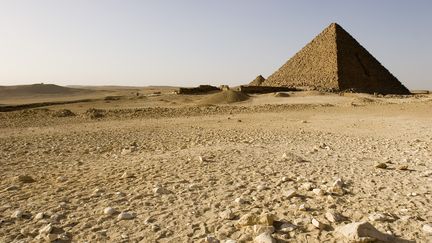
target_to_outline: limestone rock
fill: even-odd
[[[15,180],[22,183],[32,183],[36,181],[30,176],[28,175],[20,175],[16,177],[15,176]]]
[[[334,187],[338,187],[342,188],[345,184],[341,178],[339,178],[335,180],[332,186]]]
[[[431,223],[423,225],[422,229],[423,231],[424,232],[430,235],[432,235],[432,224]]]
[[[284,223],[279,227],[279,231],[284,232],[282,233],[287,233],[295,230],[297,227],[296,225],[288,223]]]
[[[40,229],[39,232],[40,235],[46,235],[51,233],[53,229],[52,225],[50,224],[49,224],[45,226]]]
[[[387,164],[385,163],[380,162],[380,163],[375,164],[375,168],[384,169],[388,168],[387,167]]]
[[[117,218],[119,220],[129,220],[135,218],[135,214],[130,212],[123,212],[119,214]]]
[[[346,218],[340,214],[335,212],[329,211],[327,213],[326,211],[325,217],[329,222],[336,223],[341,222],[345,220],[346,220]]]
[[[220,243],[220,241],[213,236],[207,236],[206,238],[205,236],[204,242],[207,243]]]
[[[321,223],[321,222],[314,218],[313,217],[311,222],[313,226],[321,230],[325,228],[325,224]]]
[[[380,213],[374,213],[370,214],[369,217],[368,217],[370,221],[388,222],[392,222],[396,220],[392,215]]]
[[[394,236],[383,233],[379,231],[372,225],[368,222],[354,222],[356,223],[351,223],[337,228],[335,231],[347,238],[348,240],[358,242],[365,242],[370,241],[377,240],[385,242],[394,242],[397,240]]]
[[[289,190],[284,193],[284,196],[289,199],[296,196],[297,192],[296,194],[296,190],[292,189]]]
[[[301,211],[305,211],[309,210],[309,206],[305,204],[301,204],[299,207],[300,212]]]
[[[399,167],[398,165],[398,170],[408,170],[408,165],[400,165]]]
[[[43,219],[44,217],[44,213],[42,212],[40,212],[36,214],[34,218],[34,220],[38,220],[36,221]]]
[[[325,195],[325,193],[322,189],[316,188],[312,190],[313,193],[319,196],[321,196]]]
[[[250,226],[254,225],[259,221],[257,216],[253,214],[249,213],[248,213],[240,217],[240,218],[237,223],[237,226],[243,227],[244,226]]]
[[[263,233],[268,233],[270,234],[274,232],[275,230],[273,226],[259,225],[255,225],[253,226],[253,230],[255,234],[255,235],[259,235]]]
[[[155,187],[153,190],[154,193],[157,194],[161,194],[159,195],[166,194],[170,194],[171,192],[171,191],[163,187]]]
[[[131,173],[126,171],[126,172],[123,173],[121,177],[121,178],[125,179],[126,178],[133,178],[134,176],[135,175]]]
[[[22,210],[17,210],[13,212],[11,216],[12,218],[19,219],[23,217],[24,213]]]
[[[272,237],[270,233],[263,233],[254,238],[253,242],[256,243],[276,243],[276,240]]]
[[[274,219],[274,215],[273,215],[269,213],[265,213],[261,215],[260,216],[258,220],[258,223],[262,225],[266,225],[270,226],[273,225]]]
[[[226,210],[225,210],[220,213],[219,214],[220,218],[224,219],[231,220],[235,217],[234,212],[233,214],[232,210],[228,209]]]
[[[240,197],[238,199],[237,197],[234,201],[235,203],[240,204],[244,204],[247,202],[245,200]]]
[[[308,182],[304,183],[303,183],[301,187],[303,190],[310,191],[314,188],[315,188],[315,185],[312,184],[314,183]]]
[[[117,212],[114,208],[110,207],[107,207],[103,210],[104,214],[108,215],[112,215],[116,213]]]

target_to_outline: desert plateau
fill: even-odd
[[[431,240],[432,133],[431,94],[401,96],[346,93],[342,94],[308,91],[245,95],[235,91],[221,91],[199,95],[180,95],[173,93],[174,88],[160,88],[111,89],[109,98],[96,98],[86,102],[55,105],[0,113],[0,157],[2,166],[0,188],[0,241],[7,242],[172,242],[343,242],[362,239],[373,239],[383,242],[427,242]],[[347,225],[359,228],[360,235],[345,229]],[[96,96],[105,91],[94,90]]]

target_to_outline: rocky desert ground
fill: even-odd
[[[164,90],[144,95],[131,95],[80,103],[64,104],[0,113],[0,242],[260,242],[432,242],[432,95],[394,96],[377,96],[362,94],[327,94],[316,92],[297,92],[256,95],[245,98],[234,93],[207,95],[178,95]]]

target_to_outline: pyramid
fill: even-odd
[[[409,90],[405,87],[378,61],[348,33],[338,24],[332,23],[317,36],[308,44],[290,59],[280,68],[263,82],[261,86],[281,86],[302,88],[303,87],[328,91],[338,91],[351,90],[357,92],[389,94],[410,94]]]
[[[251,86],[260,86],[265,80],[263,76],[261,75],[260,75],[256,77],[253,81],[248,84]]]

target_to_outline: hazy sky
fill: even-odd
[[[0,85],[9,85],[42,82],[46,83],[100,85],[104,84],[127,85],[176,85],[190,86],[200,84],[246,84],[260,74],[267,77],[332,22],[337,22],[349,32],[404,84],[409,88],[432,88],[432,1],[428,0],[315,0],[300,0],[296,1],[282,0],[153,0],[0,0]]]

